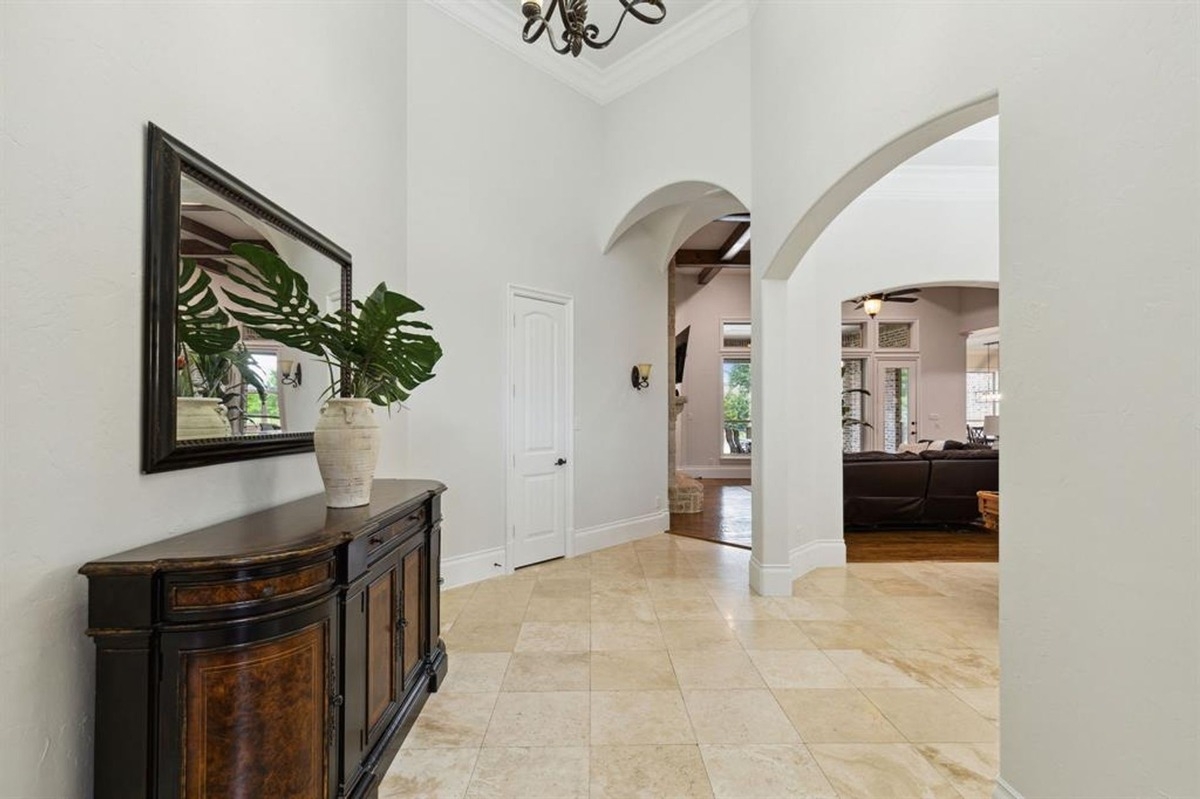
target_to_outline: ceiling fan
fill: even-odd
[[[920,288],[910,288],[887,292],[864,295],[851,300],[856,303],[855,309],[863,308],[870,318],[874,318],[880,311],[884,302],[890,302],[911,303],[915,302],[920,298],[913,296],[906,296],[922,292]]]

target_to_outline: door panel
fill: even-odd
[[[901,444],[914,443],[918,440],[917,386],[917,361],[910,359],[901,360],[881,359],[877,361],[876,398],[876,417],[879,421],[875,434],[875,447],[887,452],[896,452]]]
[[[425,654],[421,645],[422,637],[421,606],[423,547],[418,547],[406,555],[403,560],[402,619],[402,647],[401,670],[403,684],[406,690],[418,674]]]
[[[569,398],[568,308],[562,303],[514,295],[513,299],[513,343],[511,349],[512,412],[511,416],[510,531],[513,541],[513,566],[517,567],[566,555],[567,495],[571,469],[567,462],[570,417]]]
[[[395,673],[393,654],[396,650],[397,571],[392,568],[372,582],[367,588],[367,648],[368,652],[367,673],[367,729],[372,731],[387,714],[389,706],[397,700]]]
[[[327,726],[329,702],[330,632],[329,621],[321,621],[279,638],[250,645],[191,650],[182,654],[181,667],[185,688],[183,788],[184,799],[249,799],[267,796],[286,796],[298,799],[324,799],[328,790]]]

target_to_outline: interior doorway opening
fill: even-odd
[[[750,475],[755,433],[750,410],[753,360],[750,297],[751,226],[749,213],[721,216],[695,231],[673,255],[668,276],[668,334],[674,343],[676,384],[672,400],[669,460],[673,477],[670,532],[749,550],[751,542],[751,494]]]

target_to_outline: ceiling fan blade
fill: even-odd
[[[855,310],[860,309],[863,307],[863,303],[859,301],[854,307]]]
[[[889,298],[894,296],[898,296],[919,293],[923,290],[920,288],[908,288],[885,293],[885,297]]]
[[[889,297],[884,300],[888,302],[905,303],[913,303],[917,302],[920,298],[912,297]]]

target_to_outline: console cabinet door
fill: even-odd
[[[401,562],[402,584],[401,607],[401,623],[402,635],[399,662],[400,680],[406,693],[420,679],[425,676],[424,664],[428,650],[426,643],[428,639],[425,627],[427,615],[424,611],[427,603],[427,587],[426,551],[423,539],[417,539],[414,545],[405,552]]]
[[[163,687],[169,695],[162,734],[169,765],[162,769],[159,796],[189,799],[248,799],[271,796],[299,799],[325,799],[335,787],[336,689],[336,599],[315,608],[280,619],[195,633],[164,636],[165,676]]]
[[[346,702],[343,750],[345,764],[357,764],[385,731],[398,709],[402,692],[396,667],[401,634],[402,555],[397,551],[384,556],[348,594],[345,605],[346,621]],[[356,773],[342,774],[344,790],[350,788],[358,777]]]

